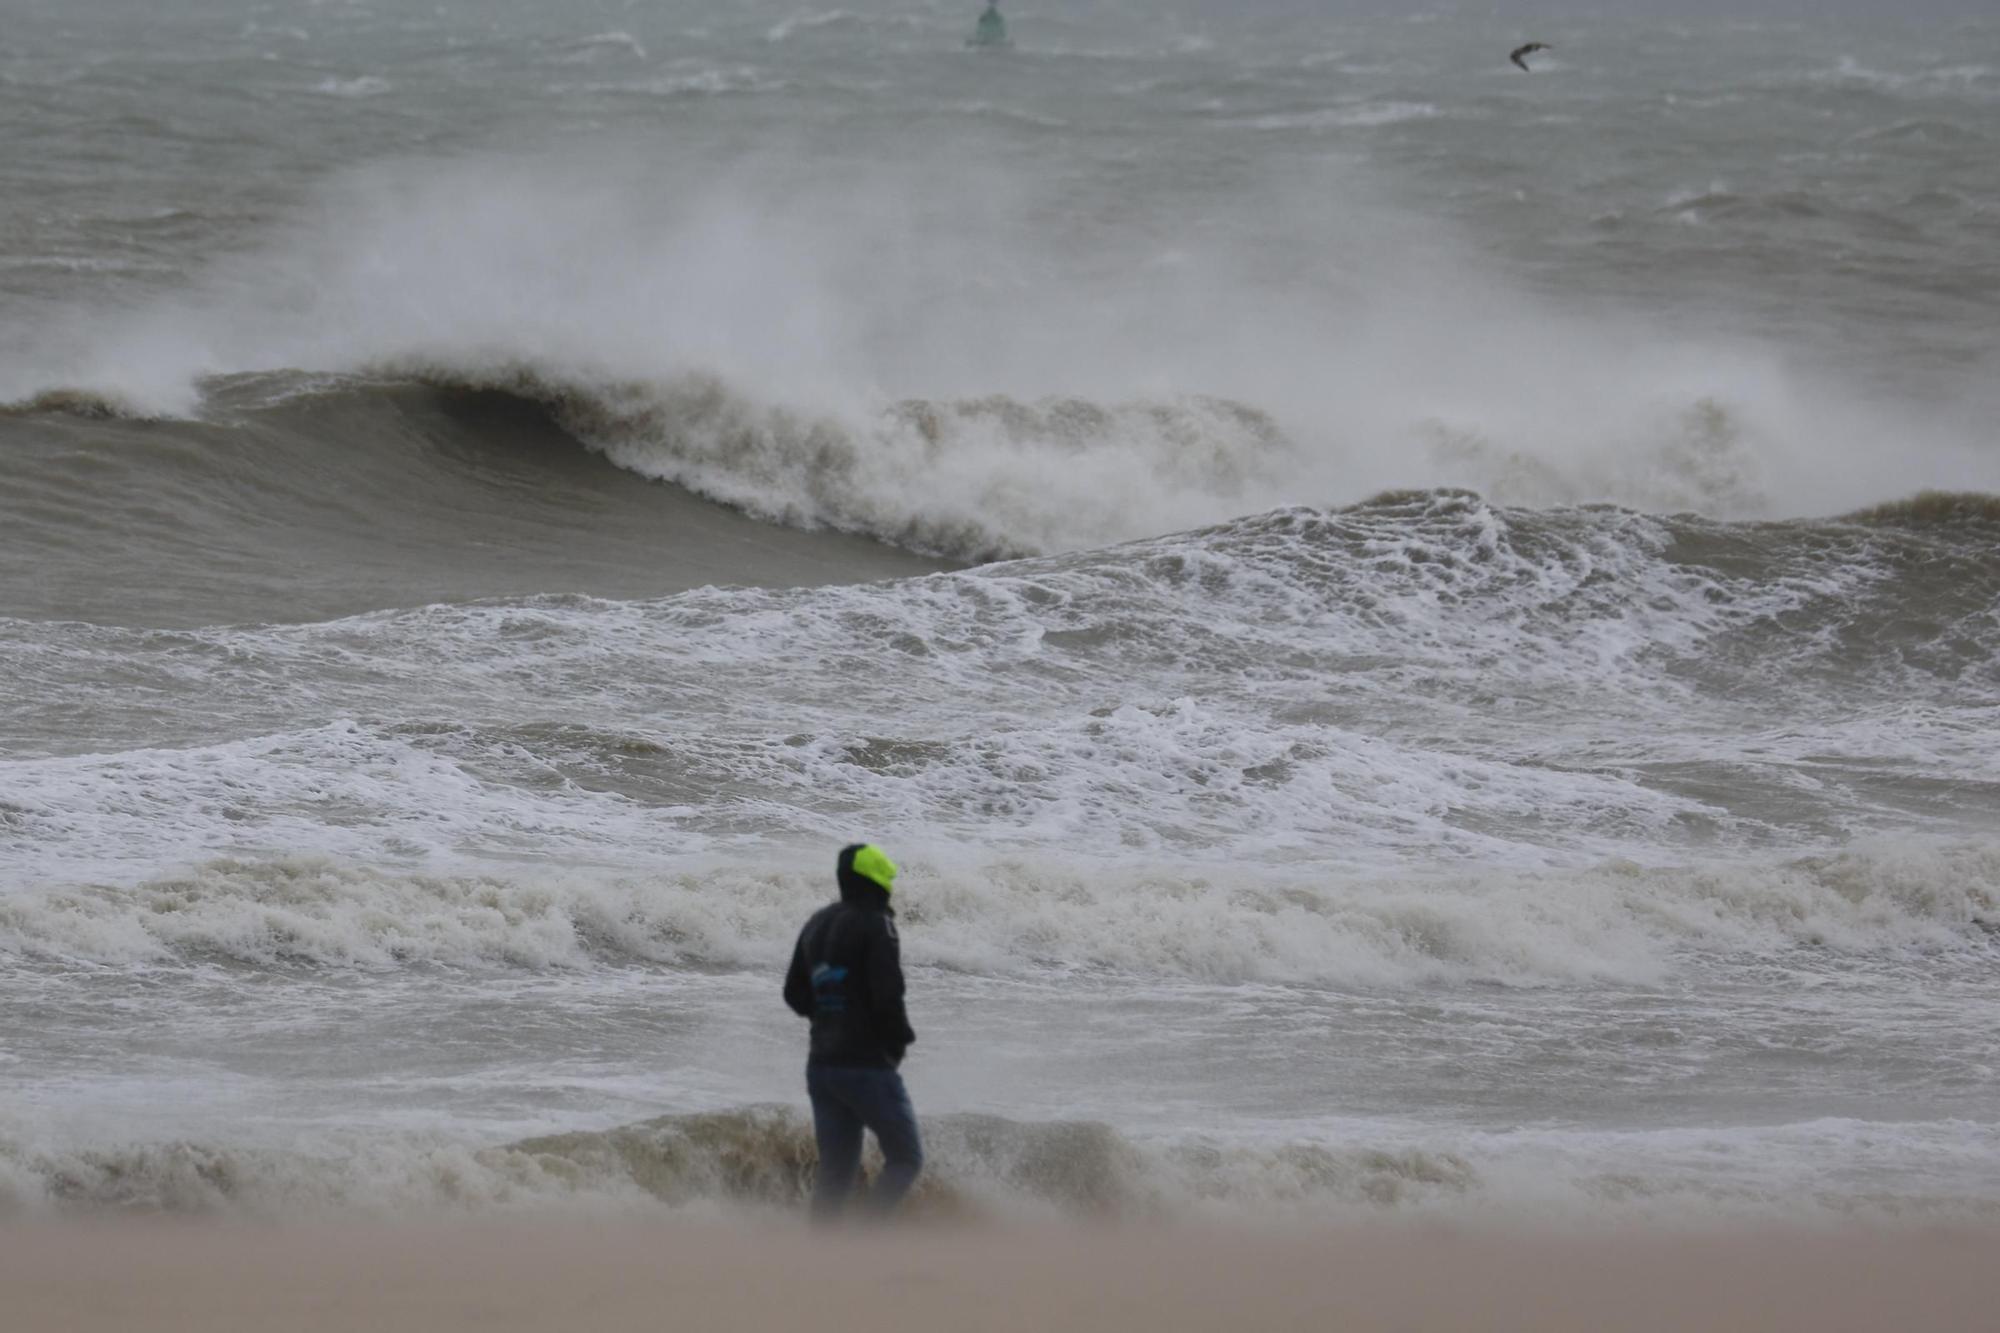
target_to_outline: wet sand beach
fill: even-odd
[[[0,1277],[11,1330],[22,1332],[319,1330],[442,1333],[452,1330],[784,1329],[1090,1330],[1100,1333],[1281,1329],[1443,1333],[1727,1332],[1965,1330],[1994,1327],[1992,1260],[2000,1235],[1971,1229],[1508,1232],[1409,1226],[1325,1230],[919,1227],[826,1237],[794,1226],[562,1224],[277,1227],[151,1221],[86,1225],[15,1225],[0,1235]]]

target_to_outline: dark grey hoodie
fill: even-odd
[[[806,923],[798,939],[784,987],[785,1001],[795,1012],[811,1020],[810,1060],[818,1064],[896,1069],[915,1036],[905,1012],[899,941],[887,891],[852,869],[852,859],[863,843],[844,848],[836,864],[841,900],[820,910]]]

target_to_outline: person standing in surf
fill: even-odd
[[[855,843],[840,851],[835,871],[841,899],[816,912],[801,930],[785,982],[784,997],[791,1010],[812,1021],[806,1077],[819,1155],[812,1206],[815,1221],[832,1221],[844,1210],[858,1176],[864,1128],[875,1133],[886,1163],[863,1205],[878,1218],[892,1211],[916,1181],[924,1160],[916,1117],[898,1068],[915,1037],[905,1011],[899,940],[890,899],[898,869],[879,846]]]

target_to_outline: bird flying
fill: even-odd
[[[1524,71],[1528,71],[1529,67],[1524,57],[1536,52],[1552,49],[1548,44],[1537,41],[1532,41],[1515,49],[1510,53],[1509,58],[1513,63]]]

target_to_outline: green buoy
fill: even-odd
[[[966,46],[981,49],[1009,49],[1013,45],[1008,36],[1006,21],[999,11],[996,0],[988,0],[987,7],[980,15],[973,34],[967,39]]]

